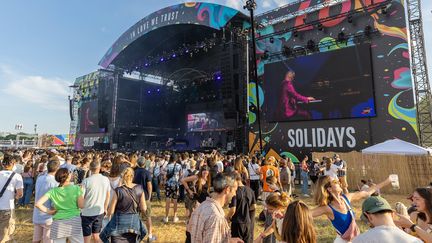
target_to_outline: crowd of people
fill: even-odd
[[[15,207],[33,208],[33,242],[126,242],[157,241],[152,222],[152,203],[165,199],[164,223],[179,222],[178,208],[180,203],[184,203],[187,218],[185,230],[186,242],[200,243],[219,242],[271,243],[276,242],[301,243],[318,242],[313,218],[323,216],[328,219],[335,231],[335,242],[432,242],[432,189],[428,187],[417,188],[410,198],[413,204],[408,207],[398,202],[394,208],[379,194],[380,189],[394,182],[391,176],[384,181],[376,184],[370,179],[364,181],[357,191],[349,191],[346,177],[348,163],[337,155],[309,161],[307,156],[296,166],[290,158],[263,157],[255,155],[229,155],[214,151],[210,153],[177,153],[170,151],[151,153],[141,151],[129,152],[105,151],[61,151],[53,150],[13,150],[0,152],[0,242],[7,242],[12,239],[15,228]],[[361,219],[371,227],[365,232],[361,233],[351,204],[356,201],[362,201]],[[313,197],[316,206],[305,204],[295,192],[295,178],[300,178],[301,198]],[[264,230],[254,239],[256,219],[263,220]],[[258,212],[258,204],[264,205],[262,212]]]

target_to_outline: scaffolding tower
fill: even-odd
[[[425,49],[422,17],[421,8],[421,0],[406,0],[408,12],[411,54],[411,60],[412,76],[414,81],[416,101],[418,130],[419,134],[419,145],[426,147],[432,147],[432,112],[431,93],[430,84],[428,78],[428,74]]]

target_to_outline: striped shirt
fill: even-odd
[[[198,243],[215,243],[228,242],[231,234],[229,225],[225,217],[224,211],[222,207],[213,199],[208,197],[198,208],[194,210],[192,214],[187,227],[187,231],[191,234],[191,242]]]

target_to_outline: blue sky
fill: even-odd
[[[48,0],[13,0],[1,2],[0,15],[0,131],[13,131],[15,124],[23,124],[23,132],[32,132],[34,124],[38,124],[38,133],[53,133],[57,134],[68,133],[69,127],[69,116],[67,96],[70,92],[69,86],[77,77],[88,73],[97,69],[99,60],[118,37],[128,28],[147,15],[164,7],[185,1],[173,0],[78,0],[70,1]],[[291,0],[257,0],[259,6],[258,13],[289,3]],[[432,0],[423,0],[423,8],[424,26],[432,26]],[[432,33],[425,31],[426,45],[428,50],[429,68],[432,72]],[[224,4],[241,9],[245,0],[215,0],[210,2]]]

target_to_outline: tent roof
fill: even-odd
[[[373,154],[391,154],[412,155],[428,155],[430,152],[430,150],[414,144],[398,139],[391,139],[364,149],[363,148],[362,153]]]

